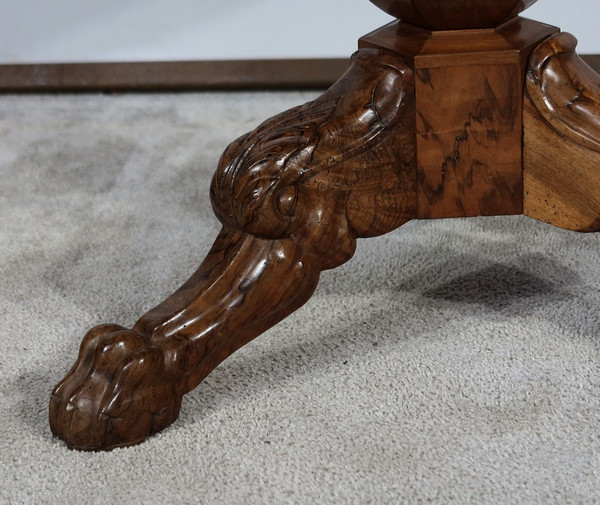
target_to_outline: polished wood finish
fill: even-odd
[[[439,28],[469,23],[466,30],[437,32],[398,21],[363,38],[345,76],[317,100],[275,116],[228,146],[211,184],[211,203],[224,228],[198,271],[173,295],[141,318],[131,330],[113,324],[96,327],[84,337],[75,366],[55,388],[50,400],[50,423],[53,433],[77,449],[106,449],[138,443],[176,420],[183,395],[198,385],[222,360],[305,303],[316,288],[320,272],[343,264],[353,256],[357,238],[384,234],[415,218],[522,213],[524,200],[526,214],[569,229],[591,231],[600,229],[600,79],[574,55],[574,38],[551,26],[519,18],[494,26],[533,2],[452,0],[442,8],[440,2],[395,0],[376,4],[402,10],[414,8]],[[457,5],[474,7],[474,13],[458,15]],[[493,24],[494,28],[476,29],[481,24]]]
[[[521,214],[522,207],[521,141],[522,129],[520,99],[522,87],[518,85],[521,72],[517,64],[479,65],[476,73],[463,65],[419,70],[416,75],[418,117],[417,132],[419,179],[419,218],[460,217],[487,215]]]
[[[178,291],[139,320],[131,330],[109,324],[92,329],[84,338],[75,366],[53,391],[50,406],[50,423],[53,433],[76,449],[106,449],[138,443],[151,434],[165,428],[177,418],[183,394],[194,388],[220,361],[305,303],[315,288],[321,271],[343,264],[354,254],[356,239],[389,232],[416,216],[416,183],[413,72],[400,58],[377,50],[365,49],[354,55],[352,66],[339,82],[317,100],[274,117],[228,146],[210,187],[214,210],[224,227],[200,269]]]
[[[520,63],[524,68],[530,53],[540,41],[559,31],[557,27],[524,18],[517,18],[495,29],[435,32],[420,28],[401,22],[393,22],[360,38],[358,47],[370,47],[388,50],[403,57],[414,69],[462,65],[486,65]]]
[[[359,46],[391,50],[411,62],[416,74],[417,136],[417,159],[419,176],[418,205],[420,218],[462,217],[482,215],[521,214],[523,205],[522,166],[522,104],[526,62],[530,53],[539,42],[559,31],[554,27],[526,19],[516,19],[496,29],[440,32],[432,32],[399,22],[395,22],[364,37],[359,41]]]
[[[443,0],[443,3],[438,0],[370,0],[376,5],[389,14],[407,23],[433,30],[455,30],[485,28],[494,28],[513,18],[538,0]]]
[[[600,76],[585,64],[575,53],[577,41],[572,35],[563,33],[546,41],[538,47],[532,56],[526,83],[524,144],[524,214],[563,228],[579,231],[600,231]]]

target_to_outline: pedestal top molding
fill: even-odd
[[[400,0],[369,0],[374,4],[389,14],[405,22],[432,30],[449,30],[494,28],[522,12],[538,0]]]

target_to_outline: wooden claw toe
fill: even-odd
[[[78,360],[66,377],[57,385],[52,393],[50,404],[50,426],[54,435],[64,440],[70,448],[89,450],[107,450],[140,442],[153,433],[166,427],[177,418],[182,394],[177,394],[172,383],[164,380],[164,369],[162,355],[158,348],[148,346],[143,337],[134,332],[115,325],[103,325],[89,331],[82,343]]]

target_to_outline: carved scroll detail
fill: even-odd
[[[568,33],[562,33],[546,40],[531,55],[527,76],[524,115],[524,214],[564,228],[579,231],[600,231],[600,77],[575,54],[577,39]]]
[[[357,237],[373,236],[393,230],[416,215],[414,116],[414,85],[412,71],[397,57],[377,50],[362,50],[354,56],[352,65],[342,79],[317,100],[278,115],[231,144],[223,155],[210,189],[214,209],[224,227],[203,264],[179,290],[145,315],[130,330],[111,324],[92,329],[83,340],[76,364],[54,390],[50,404],[50,423],[53,433],[76,449],[106,449],[138,443],[177,420],[183,394],[194,388],[226,357],[304,304],[314,291],[321,271],[342,264],[352,256]]]
[[[410,129],[414,121],[414,90],[411,69],[393,56],[384,52],[367,49],[354,54],[352,67],[347,75],[317,100],[274,117],[230,145],[224,154],[212,184],[211,195],[215,212],[224,225],[244,230],[257,236],[272,239],[290,237],[315,243],[306,236],[315,232],[313,216],[339,215],[339,225],[347,229],[350,236],[371,236],[391,231],[415,215],[414,184],[415,135]]]
[[[577,143],[592,150],[600,152],[600,76],[576,55],[577,40],[572,34],[562,33],[544,42],[531,56],[527,84],[528,96],[536,110],[548,124],[560,134]]]

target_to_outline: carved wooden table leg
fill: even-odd
[[[276,116],[233,143],[224,154],[210,188],[214,209],[224,227],[201,267],[177,292],[141,318],[130,331],[114,324],[95,327],[84,337],[76,364],[54,390],[50,405],[50,423],[53,433],[76,449],[105,449],[134,444],[171,424],[177,418],[182,396],[198,385],[222,360],[306,302],[314,291],[321,271],[341,265],[353,255],[357,237],[373,236],[391,231],[416,216],[413,73],[399,57],[374,50],[359,50],[345,76],[318,100]]]
[[[563,33],[547,40],[538,47],[531,57],[527,78],[524,117],[524,214],[566,229],[578,231],[600,231],[600,76],[588,67],[575,53],[576,40],[571,34]]]
[[[198,385],[223,359],[304,304],[314,291],[321,271],[341,265],[353,255],[356,239],[390,232],[410,219],[523,213],[565,228],[583,231],[600,231],[600,78],[574,55],[575,39],[550,26],[516,16],[535,0],[372,0],[376,5],[404,21],[397,21],[362,38],[347,74],[320,98],[270,119],[229,146],[221,160],[211,187],[212,206],[224,226],[209,254],[196,273],[175,294],[140,319],[131,330],[108,324],[93,329],[84,337],[75,366],[55,388],[50,401],[50,423],[53,433],[77,449],[105,449],[134,444],[171,424],[177,417],[183,395]]]

